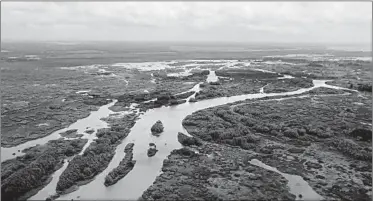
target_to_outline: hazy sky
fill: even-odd
[[[76,41],[83,40],[166,41],[236,41],[259,42],[320,42],[343,43],[371,43],[372,3],[366,2],[227,2],[94,2],[1,2],[1,32],[3,40],[47,40],[60,41],[69,40]]]

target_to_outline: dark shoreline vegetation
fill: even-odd
[[[163,132],[164,128],[163,123],[159,120],[156,122],[155,122],[151,128],[151,131],[153,135],[158,135]]]
[[[21,197],[34,189],[38,189],[46,185],[50,182],[49,177],[58,169],[62,166],[63,160],[74,155],[79,153],[87,142],[87,139],[75,139],[70,141],[66,141],[62,139],[53,140],[44,145],[35,146],[25,151],[25,155],[3,162],[1,167],[2,177],[1,176],[2,184],[2,200],[11,200],[26,199]]]
[[[371,95],[371,62],[353,61],[310,61],[303,59],[281,58],[284,64],[268,65],[266,61],[276,61],[280,58],[263,58],[249,65],[235,64],[233,69],[219,69],[226,64],[204,65],[210,61],[182,61],[170,65],[176,67],[191,63],[201,65],[199,69],[192,69],[192,75],[181,77],[168,77],[167,73],[181,72],[180,69],[153,70],[147,71],[102,65],[98,67],[63,69],[56,67],[69,66],[82,66],[98,60],[68,60],[69,64],[57,59],[56,63],[42,57],[41,60],[0,61],[7,65],[1,68],[2,117],[1,121],[2,147],[10,147],[48,135],[71,124],[115,99],[119,100],[110,109],[114,111],[129,111],[132,103],[137,103],[140,114],[150,109],[181,104],[194,94],[192,87],[200,83],[201,90],[189,102],[247,94],[259,93],[262,86],[264,93],[288,92],[313,86],[312,79],[332,79],[328,84],[358,90],[359,92],[326,88],[321,87],[299,95],[269,97],[232,103],[195,112],[184,119],[182,123],[192,138],[182,133],[174,133],[184,148],[173,151],[163,163],[163,172],[141,197],[146,200],[183,199],[283,199],[294,200],[295,196],[289,193],[286,179],[277,173],[249,164],[248,160],[257,159],[285,173],[302,176],[317,193],[328,199],[369,200],[366,189],[371,187],[371,134]],[[76,190],[79,186],[90,182],[108,166],[114,155],[117,146],[127,137],[139,114],[132,113],[120,117],[112,116],[104,119],[110,127],[97,130],[97,139],[89,145],[82,155],[77,155],[86,143],[87,139],[54,140],[42,145],[23,150],[25,155],[2,162],[2,199],[7,200],[27,199],[49,183],[53,173],[63,165],[63,161],[69,159],[69,164],[57,181],[57,195]],[[119,165],[108,174],[102,187],[113,185],[136,167],[132,151],[133,147],[129,147]],[[214,70],[219,79],[216,83],[207,83],[208,69]],[[82,135],[72,130],[62,135],[72,139]],[[277,79],[286,74],[295,77],[290,79]],[[273,73],[257,71],[253,68],[277,72]],[[58,66],[51,67],[41,62]],[[90,91],[85,93],[76,93],[79,91]],[[107,73],[98,70],[106,69]],[[107,63],[115,63],[109,59]],[[247,60],[246,54],[242,60]]]
[[[134,143],[130,143],[126,145],[125,150],[125,155],[124,157],[117,167],[112,170],[105,178],[104,186],[109,186],[114,184],[127,175],[133,168],[136,162],[137,161],[132,160],[133,158],[133,152],[132,154]]]
[[[312,80],[310,79],[299,78],[279,80],[270,78],[267,80],[254,80],[250,79],[244,80],[239,80],[235,79],[234,81],[222,81],[218,84],[214,83],[205,83],[201,91],[196,93],[196,100],[202,100],[214,98],[219,97],[227,97],[246,94],[250,94],[259,93],[260,88],[264,87],[264,93],[277,93],[294,91],[303,88],[309,88],[313,86]],[[270,75],[270,73],[266,73],[264,74]]]
[[[205,109],[188,116],[183,120],[183,125],[191,135],[198,137],[204,141],[196,146],[195,139],[179,133],[179,142],[186,147],[173,151],[164,162],[161,174],[142,196],[143,200],[186,199],[241,199],[251,197],[267,199],[275,194],[279,197],[294,200],[293,196],[280,191],[287,182],[280,178],[280,184],[267,186],[266,183],[277,182],[273,174],[271,182],[265,181],[270,175],[263,169],[258,173],[258,167],[248,164],[247,161],[253,158],[259,159],[285,173],[301,175],[319,194],[330,199],[366,200],[370,199],[364,186],[372,187],[371,180],[372,163],[371,150],[371,142],[372,134],[370,126],[361,125],[359,120],[371,119],[371,112],[360,113],[360,107],[351,103],[358,100],[357,95],[345,97],[338,96],[312,97],[296,98],[274,101],[269,98],[244,101],[239,104],[233,104]],[[350,173],[362,180],[364,184],[359,184],[346,177]],[[328,175],[327,171],[333,171],[339,173],[334,175]],[[253,191],[253,186],[260,186],[257,192]],[[332,102],[333,108],[325,107]],[[167,183],[174,184],[170,188]],[[200,153],[195,153],[196,148]]]
[[[131,113],[133,114],[126,115],[122,118],[118,119],[113,119],[109,120],[111,127],[107,128],[99,129],[96,135],[97,139],[89,145],[89,147],[84,151],[83,155],[78,155],[73,158],[70,162],[66,169],[61,175],[57,184],[56,190],[58,194],[63,194],[67,192],[73,191],[77,189],[79,185],[84,184],[91,181],[94,177],[103,171],[107,167],[115,153],[116,146],[129,134],[130,130],[133,126],[138,115]]]
[[[188,92],[180,93],[193,87],[197,83],[205,81],[209,72],[204,70],[200,72],[196,72],[191,75],[183,77],[167,77],[166,74],[156,74],[153,76],[157,78],[155,89],[149,93],[140,92],[140,93],[137,92],[133,94],[124,94],[117,97],[118,101],[112,108],[115,108],[116,111],[123,110],[123,107],[129,107],[131,103],[135,103],[140,104],[139,106],[140,110],[145,112],[146,110],[160,107],[165,106],[181,104],[187,102],[184,100],[193,94],[193,92]],[[184,86],[184,83],[192,83],[192,85]],[[145,103],[145,101],[149,101]]]

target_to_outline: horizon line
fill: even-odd
[[[2,38],[1,41],[3,43],[14,42],[37,43],[83,43],[102,42],[113,43],[113,42],[136,43],[204,43],[231,44],[235,44],[239,43],[244,44],[275,44],[273,45],[280,44],[296,44],[319,45],[367,45],[372,46],[372,41],[362,42],[323,42],[319,41],[317,42],[313,42],[283,41],[279,42],[271,41],[220,41],[198,40],[62,40],[64,39],[56,40],[30,40],[10,39],[6,39]]]

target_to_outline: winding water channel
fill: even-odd
[[[323,200],[323,197],[319,195],[316,191],[314,191],[302,177],[298,175],[294,175],[283,173],[278,170],[277,169],[267,165],[256,159],[252,159],[249,163],[260,167],[280,174],[288,180],[288,182],[287,186],[289,187],[290,191],[293,195],[296,195],[296,200]]]
[[[180,132],[188,133],[181,124],[183,119],[194,112],[208,108],[244,100],[286,95],[295,95],[303,93],[319,87],[345,89],[326,84],[327,80],[313,80],[314,87],[305,88],[290,92],[278,93],[265,93],[261,90],[259,93],[217,98],[199,101],[194,103],[187,102],[183,104],[152,109],[141,115],[129,134],[116,149],[115,155],[108,166],[103,172],[96,176],[95,180],[85,185],[79,187],[79,189],[71,193],[62,196],[57,200],[68,200],[72,199],[77,200],[131,200],[138,199],[147,188],[152,184],[155,179],[161,172],[163,161],[170,153],[172,150],[182,148],[177,139],[177,133]],[[48,136],[19,145],[15,147],[7,148],[1,148],[2,161],[13,158],[23,153],[16,152],[38,144],[44,144],[50,140],[60,138],[59,133],[70,129],[77,128],[79,133],[83,133],[86,127],[94,128],[95,132],[89,136],[85,135],[91,142],[94,138],[98,128],[108,127],[106,123],[100,119],[114,113],[108,109],[115,101],[111,103],[103,106],[98,111],[92,112],[89,117],[79,120],[67,128],[55,132]],[[117,166],[124,156],[124,149],[126,144],[131,142],[135,144],[133,151],[134,158],[137,162],[133,169],[127,176],[120,180],[114,185],[107,187],[103,186],[105,177],[111,170]],[[59,177],[67,166],[67,161],[63,167],[54,173],[52,181],[29,200],[44,200],[49,196],[54,194],[56,185]],[[158,120],[162,120],[164,127],[164,132],[158,137],[152,135],[150,131],[151,126]],[[153,157],[147,157],[147,150],[150,142],[155,143],[159,152]],[[215,74],[210,72],[207,81],[214,81],[218,79]],[[313,189],[304,181],[300,185],[308,185],[304,189]],[[195,91],[199,91],[199,84],[192,88]],[[311,199],[320,198],[317,195],[311,194]],[[307,196],[307,191],[302,194]],[[17,153],[17,155],[12,155],[12,153]]]
[[[58,130],[47,136],[33,140],[27,142],[16,146],[7,148],[1,146],[1,162],[26,154],[22,152],[18,152],[18,150],[22,151],[23,150],[36,145],[42,145],[46,143],[51,140],[55,140],[61,137],[60,133],[73,129],[77,129],[77,133],[83,134],[83,139],[88,139],[88,143],[85,145],[84,149],[88,146],[90,142],[92,142],[95,137],[96,131],[100,128],[104,128],[108,127],[107,123],[100,119],[108,116],[113,113],[115,113],[108,108],[114,105],[116,101],[110,103],[101,107],[96,111],[91,112],[91,114],[87,117],[79,120],[72,124],[68,127],[63,129]],[[83,132],[89,129],[94,129],[94,133],[90,134]]]

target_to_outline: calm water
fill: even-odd
[[[182,126],[182,120],[188,115],[196,111],[207,108],[243,100],[273,96],[288,95],[293,95],[300,94],[318,87],[330,87],[324,83],[327,81],[314,80],[314,87],[299,90],[291,92],[281,93],[274,93],[266,94],[262,93],[218,98],[191,103],[188,102],[180,105],[175,106],[158,108],[147,111],[136,123],[129,135],[117,148],[116,153],[108,168],[98,175],[95,180],[86,185],[82,186],[76,191],[66,195],[61,196],[59,200],[74,199],[80,198],[81,200],[87,199],[138,199],[142,194],[154,181],[157,176],[161,173],[161,169],[164,159],[169,155],[172,150],[181,148],[180,144],[177,140],[177,132],[187,132]],[[131,142],[135,143],[134,150],[134,158],[137,162],[133,170],[125,177],[112,186],[108,187],[104,187],[104,179],[108,172],[117,166],[124,156],[124,148],[126,144]],[[164,132],[158,137],[153,136],[150,131],[151,126],[158,120],[162,120],[165,128]],[[149,142],[156,143],[158,151],[154,157],[150,158],[146,155]]]
[[[84,148],[88,147],[89,143],[94,139],[97,129],[104,128],[108,127],[106,122],[102,121],[101,118],[106,117],[110,114],[115,113],[108,109],[108,108],[115,104],[116,100],[110,103],[101,107],[100,107],[98,111],[94,111],[87,117],[79,120],[68,127],[54,132],[51,134],[42,138],[36,139],[19,145],[14,147],[6,148],[1,147],[1,160],[2,162],[6,160],[14,158],[18,156],[25,155],[17,150],[23,150],[27,148],[32,147],[38,144],[42,145],[46,143],[51,140],[55,140],[61,137],[60,133],[73,129],[78,129],[77,133],[85,135],[82,138],[90,140],[88,141],[90,142],[86,144]],[[84,132],[87,128],[96,130],[93,134],[88,134]],[[15,153],[15,155],[12,154]]]
[[[323,197],[321,196],[311,188],[308,184],[301,176],[288,174],[280,172],[275,168],[267,165],[256,159],[252,159],[249,163],[260,167],[280,174],[288,180],[288,182],[287,186],[289,187],[290,191],[291,194],[296,195],[296,200],[315,200],[313,201],[319,200],[323,200]],[[303,195],[301,199],[299,195]]]
[[[77,191],[61,196],[59,200],[81,199],[83,200],[102,199],[100,200],[114,199],[129,200],[138,199],[147,188],[153,183],[155,179],[161,172],[163,161],[169,155],[172,150],[181,148],[180,144],[177,140],[177,133],[180,132],[188,133],[182,126],[182,120],[188,115],[200,110],[243,100],[275,96],[300,94],[319,87],[337,88],[336,87],[325,84],[326,80],[313,80],[314,87],[300,89],[296,91],[281,93],[264,93],[250,94],[228,97],[224,97],[201,101],[194,103],[187,102],[179,105],[152,109],[141,115],[129,134],[116,149],[116,153],[108,167],[91,182],[80,187]],[[99,119],[115,113],[107,109],[115,103],[115,101],[107,105],[101,107],[98,111],[94,112],[88,117],[80,120],[68,127],[43,138],[25,143],[16,147],[10,148],[2,148],[2,161],[4,156],[8,158],[15,158],[10,154],[17,150],[21,150],[39,144],[45,144],[48,140],[60,138],[59,133],[69,129],[77,128],[79,133],[83,133],[87,126],[96,130],[99,128],[107,127],[107,124]],[[126,144],[131,142],[135,143],[133,152],[134,158],[137,162],[134,168],[127,176],[120,180],[114,185],[107,187],[104,186],[104,178],[111,170],[117,166],[124,156],[124,149]],[[42,200],[55,193],[55,188],[59,177],[68,165],[67,161],[62,168],[54,173],[52,181],[43,189],[29,200]],[[158,137],[152,135],[150,131],[151,126],[158,120],[161,120],[165,128],[163,133]],[[156,144],[158,151],[154,157],[147,157],[147,151],[148,147],[151,142]],[[214,81],[218,79],[214,73],[210,71],[207,81]],[[199,91],[199,83],[192,90]],[[95,133],[90,135],[91,142],[95,137]],[[302,195],[307,194],[307,192],[303,192]]]

